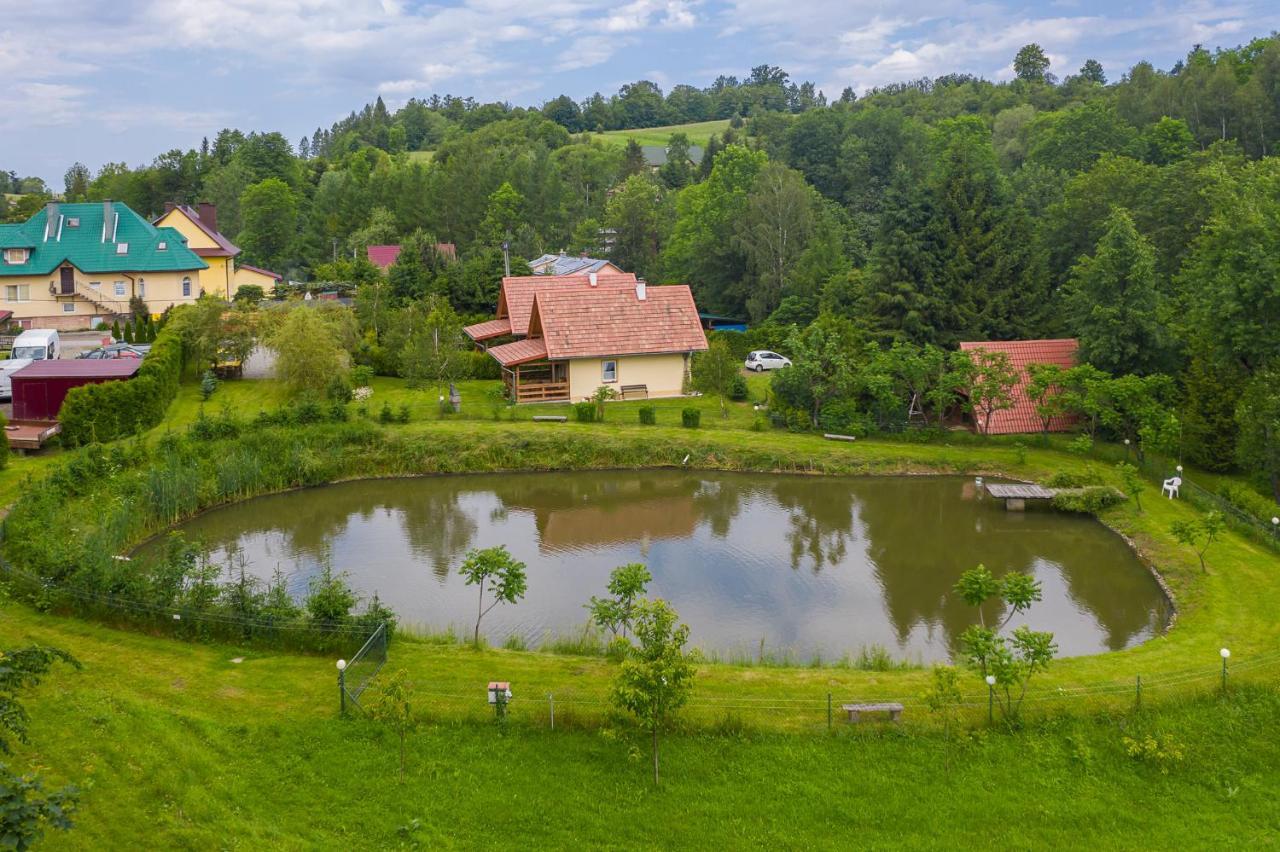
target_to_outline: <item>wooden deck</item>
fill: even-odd
[[[4,427],[10,448],[21,451],[38,449],[51,438],[61,432],[61,425],[54,421],[37,421],[15,420],[10,422]]]
[[[992,497],[1000,499],[1051,499],[1058,493],[1056,489],[1047,488],[1035,484],[986,484],[986,490]]]

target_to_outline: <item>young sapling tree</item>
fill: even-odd
[[[1192,547],[1198,558],[1203,572],[1207,573],[1205,554],[1225,525],[1223,515],[1217,511],[1211,511],[1196,520],[1178,520],[1171,525],[1170,532],[1179,543]]]
[[[687,625],[677,624],[678,614],[663,600],[641,600],[635,607],[634,631],[638,643],[623,661],[613,687],[612,698],[617,706],[635,715],[643,727],[651,733],[654,777],[655,785],[659,783],[659,733],[668,724],[675,713],[688,699],[695,673],[694,663],[684,651],[689,632]]]
[[[1141,504],[1141,493],[1145,486],[1145,482],[1135,466],[1126,462],[1119,462],[1116,467],[1119,476],[1124,486],[1125,493],[1134,500],[1139,513],[1143,512]]]
[[[477,618],[472,642],[478,645],[480,624],[484,615],[500,603],[514,603],[523,598],[527,589],[526,565],[512,558],[504,545],[485,549],[473,549],[468,552],[459,570],[467,585],[475,585],[479,587]],[[486,585],[491,589],[493,600],[485,607]]]
[[[586,607],[589,611],[593,622],[602,628],[609,630],[614,637],[626,638],[634,617],[637,602],[645,592],[652,577],[646,566],[641,563],[631,563],[617,567],[611,572],[607,587],[610,597],[602,598],[592,596]]]
[[[407,681],[408,675],[404,669],[400,669],[389,679],[376,700],[370,704],[369,711],[372,718],[389,726],[399,738],[399,775],[402,782],[404,777],[406,764],[406,743],[408,735],[418,726],[419,718],[413,707],[413,697],[411,688]]]

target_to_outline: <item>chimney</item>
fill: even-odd
[[[115,241],[115,225],[113,221],[114,213],[111,201],[108,199],[103,201],[103,226],[101,242],[106,243]]]
[[[647,297],[646,288],[646,281],[643,279],[637,279],[636,292],[638,300],[645,301]]]
[[[596,272],[591,272],[588,274],[589,282],[590,287],[596,287],[598,282],[598,277]]]
[[[59,212],[59,206],[57,202],[51,201],[46,203],[46,221],[44,239],[46,242],[52,237],[56,236],[58,228]]]
[[[174,210],[176,206],[175,202],[167,201],[164,204],[164,214],[166,215]]]
[[[198,216],[202,223],[206,225],[211,231],[217,231],[216,205],[206,201],[202,201],[198,203]]]

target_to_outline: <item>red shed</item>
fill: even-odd
[[[141,364],[141,359],[124,359],[95,360],[87,359],[36,361],[12,374],[12,419],[16,421],[55,421],[68,390],[82,385],[129,379],[136,374]]]

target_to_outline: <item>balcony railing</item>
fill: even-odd
[[[516,386],[516,399],[517,403],[552,401],[564,401],[569,399],[569,382],[540,382],[538,383],[523,383]]]

